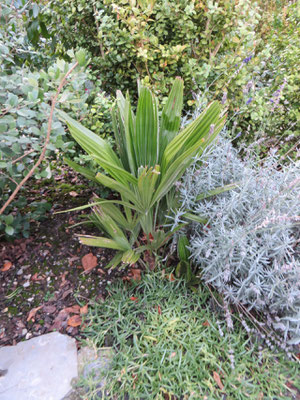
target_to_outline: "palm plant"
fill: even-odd
[[[212,142],[224,126],[225,116],[221,117],[221,110],[218,102],[211,103],[198,118],[180,130],[183,101],[183,82],[181,78],[176,78],[168,99],[160,115],[158,109],[158,101],[148,88],[139,86],[139,98],[135,116],[127,94],[126,98],[118,91],[116,105],[112,111],[112,117],[114,132],[118,153],[104,140],[61,111],[59,111],[60,117],[68,126],[73,137],[104,171],[96,174],[89,170],[78,165],[72,161],[66,160],[69,165],[87,177],[119,193],[119,200],[106,200],[94,197],[90,204],[80,208],[91,207],[93,212],[89,219],[107,235],[98,237],[79,235],[80,242],[87,245],[114,249],[118,251],[109,266],[114,267],[120,264],[132,264],[138,261],[143,253],[149,257],[157,254],[159,248],[166,244],[174,233],[165,227],[168,211],[176,206],[176,192],[174,185],[180,178],[193,161],[195,156],[200,155]],[[197,217],[187,212],[183,217],[186,221]]]

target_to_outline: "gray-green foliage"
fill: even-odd
[[[49,60],[44,58],[42,53],[35,52],[27,40],[24,26],[20,17],[21,12],[26,15],[28,4],[23,7],[13,6],[10,1],[5,1],[1,6],[0,49],[0,132],[1,136],[0,147],[0,187],[1,203],[5,201],[16,186],[29,171],[40,154],[45,141],[50,108],[50,101],[56,91],[60,81],[72,64],[61,60],[52,61],[48,67],[40,69],[42,59],[47,64]],[[27,205],[26,197],[22,193],[6,211],[6,215],[0,217],[0,230],[11,236],[19,232],[28,235],[29,219],[36,218],[43,214],[50,204],[38,203],[32,204],[26,215],[22,217],[18,210]],[[51,178],[50,160],[56,157],[55,153],[57,149],[74,152],[74,142],[70,141],[61,123],[54,114],[51,135],[51,139],[47,149],[46,160],[35,172],[35,179]],[[58,100],[62,107],[76,114],[83,107],[88,95],[84,91],[86,76],[79,68],[75,73]]]
[[[299,253],[300,169],[299,162],[280,168],[274,156],[267,159],[262,166],[257,166],[250,160],[243,162],[227,140],[222,139],[211,152],[204,155],[189,171],[184,178],[180,190],[182,204],[181,209],[175,216],[175,226],[184,210],[191,209],[195,213],[209,216],[209,222],[205,225],[193,224],[190,234],[190,252],[202,278],[215,287],[232,303],[242,303],[252,309],[264,312],[271,317],[273,327],[290,343],[300,343],[300,266]],[[197,201],[197,196],[201,193],[234,182],[238,182],[238,188],[211,198]]]

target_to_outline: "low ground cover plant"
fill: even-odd
[[[110,369],[104,371],[106,382],[105,390],[107,395],[130,399],[222,399],[226,396],[233,400],[252,398],[281,399],[289,399],[293,391],[286,386],[286,376],[291,384],[298,385],[297,378],[298,369],[296,364],[289,361],[280,353],[276,356],[266,349],[262,350],[248,338],[241,324],[235,319],[233,332],[228,332],[222,311],[218,313],[209,306],[211,295],[207,288],[200,285],[194,292],[187,288],[183,280],[171,280],[161,271],[157,273],[145,274],[141,282],[135,282],[129,287],[124,287],[123,283],[110,288],[109,294],[103,303],[92,303],[86,322],[85,334],[88,345],[98,347],[109,346],[113,347],[113,357]],[[83,378],[80,384],[90,388],[87,398],[91,400],[99,397],[98,381]]]
[[[194,156],[202,153],[213,141],[224,125],[225,117],[221,115],[221,108],[218,102],[211,103],[195,120],[180,130],[183,101],[183,81],[178,77],[175,81],[167,102],[160,115],[156,98],[147,87],[140,86],[136,115],[133,111],[128,96],[124,97],[121,92],[117,92],[117,104],[112,113],[115,138],[118,153],[115,152],[109,144],[64,113],[60,112],[61,119],[66,122],[73,137],[78,143],[106,173],[91,171],[80,166],[71,161],[67,161],[70,166],[90,179],[117,192],[120,198],[108,201],[94,197],[91,205],[93,212],[90,219],[100,230],[105,232],[107,236],[91,237],[84,235],[79,236],[81,243],[92,246],[110,248],[118,251],[108,267],[136,263],[144,253],[144,261],[154,268],[154,261],[159,249],[167,243],[174,232],[164,228],[166,217],[172,207],[176,206],[176,193],[174,185],[193,161]],[[186,211],[184,216],[186,220],[196,218]]]
[[[299,190],[300,186],[299,173],[299,162],[281,166],[274,155],[257,165],[251,156],[248,160],[240,160],[237,152],[227,139],[222,138],[211,151],[202,156],[201,165],[195,164],[186,174],[179,189],[181,196],[181,206],[175,219],[174,228],[185,210],[191,210],[198,215],[207,215],[208,219],[206,226],[195,223],[191,225],[188,234],[190,241],[190,258],[194,261],[199,277],[222,293],[229,303],[245,305],[250,310],[262,312],[264,322],[276,329],[281,336],[281,344],[284,348],[285,343],[296,344],[300,343],[300,270],[299,247]],[[202,193],[236,181],[238,187],[205,200]]]

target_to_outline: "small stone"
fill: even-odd
[[[25,328],[23,329],[22,330],[22,336],[25,336],[27,334],[28,330]]]
[[[30,282],[28,281],[26,281],[23,285],[24,288],[26,288],[30,286]]]
[[[22,268],[18,270],[17,273],[18,276],[23,274],[23,269]]]

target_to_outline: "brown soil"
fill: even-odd
[[[73,187],[53,202],[60,206],[54,206],[43,222],[34,223],[29,239],[18,239],[10,243],[4,241],[0,242],[0,346],[14,344],[22,340],[56,330],[79,338],[84,326],[80,324],[84,317],[88,303],[96,297],[98,301],[106,295],[106,287],[115,280],[128,275],[128,271],[109,270],[105,268],[112,256],[112,252],[101,249],[80,245],[74,233],[100,234],[93,228],[85,225],[70,229],[70,225],[81,221],[80,216],[83,212],[76,212],[61,214],[54,214],[54,210],[64,210],[82,204],[86,204],[92,192],[87,185],[85,190],[78,190],[79,194],[75,196]],[[97,265],[88,272],[82,267],[82,257],[91,252],[97,259]],[[54,188],[39,190],[43,198]],[[1,271],[4,265],[11,267],[6,271]]]

